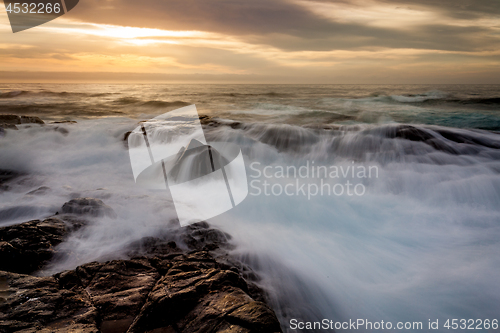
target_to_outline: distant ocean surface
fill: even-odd
[[[227,116],[232,119],[301,125],[310,124],[347,124],[392,122],[440,125],[449,127],[500,130],[500,85],[160,85],[54,84],[0,84],[0,106],[3,113],[7,112],[36,114],[45,119],[57,119],[92,118],[110,116],[138,117],[145,115],[161,113],[165,108],[177,108],[185,105],[196,104],[201,113],[214,114],[218,116]]]
[[[244,202],[232,210],[208,221],[232,235],[237,246],[233,254],[253,267],[261,277],[260,283],[268,292],[285,331],[289,331],[289,319],[344,321],[362,319],[374,322],[422,322],[425,333],[429,321],[440,320],[440,332],[446,319],[500,319],[500,110],[500,85],[159,85],[57,84],[1,84],[0,89],[0,114],[36,115],[47,122],[73,120],[77,122],[36,126],[19,125],[21,131],[5,130],[0,137],[0,170],[14,170],[24,175],[6,191],[0,192],[0,227],[54,214],[68,199],[79,196],[98,197],[117,211],[118,219],[98,219],[59,246],[71,253],[49,266],[44,274],[73,268],[85,262],[126,257],[127,246],[139,238],[153,235],[176,215],[170,199],[163,193],[136,188],[123,135],[136,127],[138,122],[184,106],[195,104],[200,115],[207,115],[215,121],[204,129],[208,141],[232,141],[242,148],[250,181],[257,178],[251,164],[270,167],[316,165],[343,167],[378,167],[377,179],[362,179],[367,192],[360,196],[249,195]],[[25,194],[41,186],[48,186],[51,190],[42,197]],[[273,179],[274,184],[285,184],[288,179]],[[327,179],[333,186],[341,180]]]

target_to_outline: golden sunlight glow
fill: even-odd
[[[99,24],[88,23],[83,27],[65,27],[64,30],[68,33],[75,33],[106,37],[120,39],[129,39],[149,37],[166,37],[183,38],[196,37],[201,38],[208,37],[212,34],[198,31],[173,31],[149,28],[127,27]],[[60,30],[61,28],[52,28],[46,28]]]

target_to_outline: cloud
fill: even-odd
[[[485,16],[496,16],[500,15],[500,2],[496,0],[483,0],[479,1],[459,0],[442,0],[438,1],[430,0],[383,0],[384,3],[400,6],[405,6],[409,7],[414,6],[424,6],[440,12],[451,18],[460,19],[476,19]]]
[[[498,73],[500,42],[498,15],[498,1],[483,0],[479,5],[468,1],[386,0],[212,0],[171,0],[167,1],[147,0],[85,0],[65,16],[43,26],[17,34],[7,33],[6,15],[0,18],[0,43],[1,70],[36,70],[165,73],[184,75],[197,74],[238,75],[264,77],[304,77],[303,81],[315,78],[322,82],[339,79],[357,77],[357,82],[414,78],[419,80],[423,77],[440,76],[471,78],[484,77],[490,82],[490,73]]]
[[[81,3],[72,17],[88,22],[172,30],[208,31],[233,36],[238,36],[246,41],[264,43],[286,49],[313,48],[317,50],[379,46],[386,47],[452,49],[479,48],[493,43],[498,46],[498,17],[500,6],[498,0],[485,0],[479,4],[464,0],[454,1],[365,0],[334,1],[324,0],[313,1],[307,0],[254,0],[250,1],[238,0],[211,1],[195,0],[171,0],[167,1],[143,0],[139,2],[134,0],[88,0]],[[281,43],[275,40],[274,36],[286,36],[294,43]],[[478,43],[477,36],[490,36],[484,37]]]

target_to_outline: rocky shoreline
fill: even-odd
[[[49,276],[39,276],[41,271],[54,260],[65,255],[59,251],[57,245],[64,241],[69,235],[87,224],[87,218],[102,216],[114,216],[112,209],[100,200],[91,198],[78,198],[66,203],[56,215],[42,220],[36,220],[0,228],[0,332],[94,332],[109,333],[130,332],[170,333],[179,332],[281,332],[280,324],[274,312],[266,303],[265,292],[250,280],[256,276],[249,268],[231,259],[227,251],[232,247],[229,235],[202,222],[183,227],[176,226],[174,221],[156,237],[147,237],[129,245],[129,259],[89,263]]]
[[[67,201],[54,216],[0,228],[0,332],[27,332],[138,333],[251,332],[281,332],[280,324],[275,314],[266,302],[266,293],[256,285],[258,277],[249,267],[229,255],[231,236],[203,222],[180,228],[177,221],[166,221],[165,227],[159,228],[154,237],[145,237],[127,246],[127,259],[86,263],[73,269],[50,275],[52,265],[71,254],[59,247],[68,237],[82,230],[95,218],[118,218],[114,210],[99,199],[80,197]],[[56,124],[47,124],[37,117],[10,115],[0,115],[0,131],[21,129],[31,126],[41,126],[67,134],[67,130]],[[0,191],[9,191],[11,182],[24,175],[10,170],[0,170]],[[27,194],[44,194],[48,189],[43,186]]]

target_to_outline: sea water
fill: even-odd
[[[204,129],[208,141],[230,141],[240,145],[244,155],[249,183],[255,181],[245,201],[232,210],[207,221],[232,235],[236,247],[232,255],[253,268],[261,278],[256,282],[265,288],[285,331],[290,330],[290,320],[309,321],[331,320],[341,322],[360,319],[375,322],[422,322],[425,332],[429,321],[440,321],[440,331],[447,319],[500,319],[500,99],[499,86],[281,85],[106,85],[5,84],[0,86],[0,113],[38,116],[47,122],[73,120],[78,123],[63,123],[41,126],[24,124],[19,131],[7,130],[0,140],[0,170],[16,170],[21,175],[0,194],[0,225],[4,226],[53,215],[69,199],[82,196],[100,198],[117,212],[118,219],[100,218],[75,233],[59,246],[70,254],[51,265],[43,274],[52,274],[94,260],[126,258],[127,246],[144,236],[153,236],[177,216],[171,200],[165,193],[136,188],[123,135],[136,127],[138,122],[186,105],[196,104],[199,113],[216,119]],[[338,177],[330,175],[332,168],[347,170],[363,168],[377,170],[371,177],[361,177],[348,171]],[[297,192],[296,187],[316,189],[311,184],[337,186],[337,194]],[[338,194],[347,181],[364,186],[363,195]],[[281,177],[276,170],[307,167],[309,178],[292,173]],[[311,165],[328,169],[328,174],[311,176]],[[45,185],[51,189],[42,196],[26,193]],[[264,192],[263,181],[268,181],[268,191]],[[289,196],[282,191],[288,184]]]

